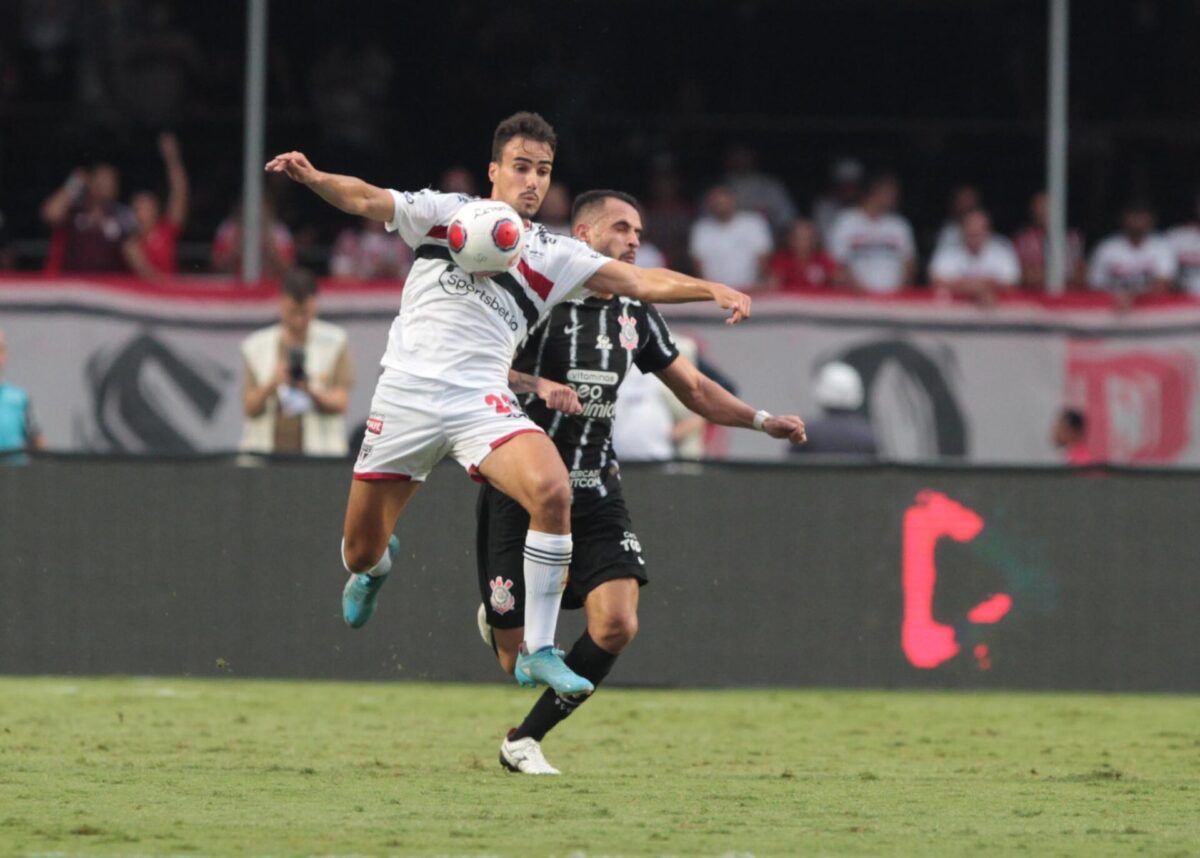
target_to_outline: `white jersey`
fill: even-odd
[[[385,368],[462,387],[485,387],[506,382],[514,351],[540,317],[558,303],[588,294],[582,285],[608,260],[574,238],[550,234],[538,224],[526,224],[524,248],[516,266],[494,278],[467,274],[451,262],[446,239],[448,226],[454,215],[471,197],[428,190],[404,193],[391,190],[396,210],[386,229],[397,232],[414,251],[415,261],[406,280],[399,313],[391,326],[387,348],[381,363]]]
[[[1184,291],[1194,296],[1200,296],[1200,224],[1193,223],[1174,228],[1167,233],[1166,239],[1175,253],[1178,281]]]
[[[930,278],[935,281],[974,278],[991,280],[1009,286],[1015,285],[1020,280],[1020,266],[1016,255],[1009,241],[998,237],[991,237],[978,254],[972,253],[961,241],[944,246],[935,253],[930,265]]]
[[[894,292],[909,284],[904,283],[907,262],[915,256],[915,244],[911,227],[906,219],[890,212],[873,219],[860,209],[847,209],[837,219],[830,230],[829,247],[832,255],[848,269],[853,279],[868,291],[878,293]]]
[[[1175,256],[1167,242],[1157,235],[1149,235],[1137,246],[1133,245],[1124,234],[1118,233],[1106,239],[1094,250],[1089,268],[1089,282],[1093,289],[1139,293],[1154,280],[1172,280],[1175,275]]]

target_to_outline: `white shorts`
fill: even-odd
[[[483,389],[456,387],[443,382],[385,371],[376,386],[363,443],[352,476],[360,480],[403,480],[424,481],[435,465],[448,454],[459,462],[475,480],[484,481],[478,474],[479,465],[492,451],[517,435],[544,431],[525,415],[512,392],[505,386]]]

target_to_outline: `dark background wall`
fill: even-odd
[[[619,683],[665,685],[790,684],[1200,690],[1200,657],[1195,634],[1200,598],[1195,510],[1200,507],[1200,479],[1197,475],[833,467],[628,467],[625,486],[653,581],[643,592],[641,634],[613,677]],[[352,633],[340,621],[338,539],[349,475],[343,463],[296,463],[241,469],[225,461],[141,462],[62,459],[0,469],[0,673],[118,673],[464,680],[496,679],[499,673],[474,628],[473,487],[455,466],[440,467],[401,523],[402,556],[370,626]],[[978,514],[984,526],[972,539],[937,541],[933,619],[947,626],[959,653],[930,669],[913,667],[901,644],[906,513],[923,490],[922,503]],[[971,622],[967,614],[997,592],[1010,596],[1012,608],[995,623]],[[911,574],[922,529],[931,523],[918,513],[907,518]],[[565,621],[559,642],[570,641],[580,626],[575,616]],[[907,615],[921,613],[912,591]]]

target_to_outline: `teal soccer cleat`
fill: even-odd
[[[566,697],[577,697],[590,695],[594,690],[594,684],[573,672],[563,661],[564,652],[549,645],[531,654],[527,652],[523,642],[518,655],[514,673],[519,684],[525,687],[536,687],[540,685],[547,685],[560,695]]]
[[[378,593],[389,575],[377,576],[370,576],[364,573],[352,573],[343,590],[342,601],[343,618],[346,624],[352,628],[360,628],[368,622],[373,613]],[[393,561],[399,550],[399,539],[393,534],[388,540],[387,551]]]

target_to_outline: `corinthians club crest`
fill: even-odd
[[[515,608],[515,599],[512,593],[513,581],[499,576],[488,583],[491,589],[490,604],[495,613],[503,615]]]
[[[630,351],[635,350],[639,342],[639,336],[636,325],[636,318],[622,314],[617,320],[620,325],[620,332],[619,337],[622,347]]]

